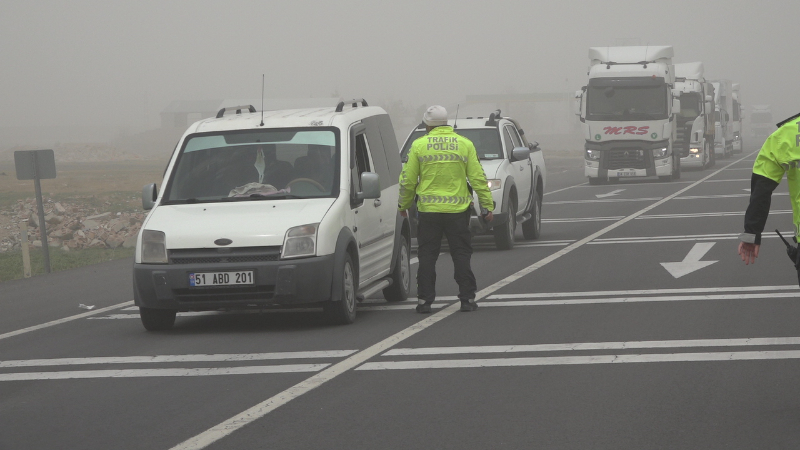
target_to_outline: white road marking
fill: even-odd
[[[735,216],[744,216],[744,211],[731,211],[727,212],[716,212],[694,213],[668,214],[642,215],[635,220],[650,220],[671,219],[675,218],[679,219],[694,218],[716,217]],[[606,221],[613,221],[620,220],[624,216],[610,216],[608,217],[562,218],[542,219],[542,223],[562,223],[583,222]],[[777,210],[770,211],[770,215],[775,214],[791,214],[792,210]]]
[[[309,351],[242,354],[211,354],[177,355],[136,356],[120,357],[96,357],[16,360],[0,361],[0,368],[51,366],[78,365],[121,364],[208,362],[258,361],[269,360],[300,359],[329,358],[345,358],[359,350],[331,350],[329,351]]]
[[[543,293],[505,294],[496,294],[488,296],[487,299],[541,298],[578,297],[612,296],[619,295],[644,295],[667,294],[690,293],[717,292],[743,292],[766,291],[779,291],[783,290],[798,291],[800,288],[796,285],[786,285],[782,286],[755,286],[733,287],[686,288],[658,289],[636,290],[594,291],[566,292]]]
[[[175,446],[172,450],[202,449],[245,426],[263,417],[279,407],[354,368],[421,331],[450,316],[460,309],[460,304],[457,302],[432,315],[348,358],[280,393],[263,401],[209,429]],[[741,160],[738,160],[702,178],[696,182],[580,240],[477,292],[475,301],[478,301],[574,250],[642,215],[698,185]]]
[[[356,369],[361,371],[427,369],[468,368],[498,367],[543,366],[574,365],[632,363],[731,361],[766,360],[800,359],[800,350],[786,350],[782,351],[719,352],[696,353],[652,354],[627,354],[579,356],[545,357],[513,358],[474,359],[464,360],[437,360],[382,362],[372,362],[364,364]]]
[[[544,193],[543,196],[545,196],[556,193],[564,191],[570,189],[587,185],[588,183],[589,182],[585,182],[578,185],[575,185],[552,191]]]
[[[732,300],[744,300],[778,298],[796,298],[800,295],[796,292],[781,292],[779,293],[758,293],[734,294],[690,295],[639,297],[595,298],[579,299],[551,300],[536,300],[528,301],[524,300],[506,301],[486,301],[481,303],[482,307],[511,307],[534,306],[571,305],[596,304],[629,303],[660,302],[683,301],[709,301]]]
[[[719,261],[701,261],[702,257],[716,244],[713,242],[706,242],[702,243],[695,243],[687,255],[681,262],[666,262],[660,264],[676,279],[711,265]]]
[[[601,199],[579,200],[557,201],[543,202],[543,205],[583,204],[620,202],[628,202],[649,201],[660,200],[663,198],[655,197],[649,198],[631,198]],[[719,194],[717,195],[705,195],[678,197],[671,198],[669,199],[682,200],[712,199],[729,198],[738,198],[749,197],[751,194]],[[788,196],[788,192],[775,192],[773,196]],[[692,185],[687,188],[693,187]]]
[[[75,315],[41,324],[14,331],[0,334],[0,340],[37,330],[84,318],[104,313],[113,310],[125,307],[133,304],[133,301],[128,301],[123,303],[95,310],[88,312]]]
[[[624,191],[626,190],[624,189],[618,189],[608,193],[602,194],[596,194],[597,199],[598,198],[605,198],[615,196]]]
[[[575,351],[638,349],[646,349],[716,347],[776,346],[783,345],[800,345],[800,337],[774,337],[770,338],[707,339],[685,340],[641,341],[615,342],[567,343],[549,344],[489,346],[410,348],[402,348],[392,349],[381,356],[410,356],[433,355],[476,354]]]
[[[317,372],[331,365],[329,364],[298,364],[291,365],[253,366],[216,368],[182,368],[160,369],[133,369],[111,370],[71,371],[24,373],[14,373],[0,374],[0,382],[9,381],[55,380],[74,379],[105,378],[171,377],[200,376],[237,375],[264,374]]]

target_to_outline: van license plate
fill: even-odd
[[[214,286],[241,285],[254,285],[253,271],[241,271],[239,272],[216,272],[194,273],[189,273],[189,283],[191,287]]]
[[[636,175],[635,171],[618,171],[616,176],[619,177],[634,176]]]

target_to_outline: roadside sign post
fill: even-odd
[[[44,258],[44,267],[46,273],[51,273],[49,251],[49,247],[47,239],[46,226],[40,180],[56,178],[56,171],[53,150],[49,149],[47,150],[37,150],[15,151],[14,154],[16,174],[18,180],[34,180],[35,192],[37,202],[38,210],[39,227]]]

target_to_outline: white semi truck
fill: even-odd
[[[681,110],[675,119],[676,129],[676,137],[673,147],[675,151],[680,152],[682,167],[696,167],[702,169],[715,165],[714,150],[715,122],[714,117],[714,88],[704,77],[704,66],[702,62],[687,63],[675,64],[675,70],[676,80],[674,90],[678,95]]]
[[[674,67],[672,62],[673,50],[672,46],[631,46],[627,47],[594,47],[589,49],[589,70],[588,84],[576,93],[577,107],[585,140],[585,173],[591,185],[622,178],[659,176],[662,180],[678,179],[680,175],[680,155],[672,149],[675,136],[675,118],[680,109],[679,101],[675,99],[672,88],[675,81]]]
[[[733,106],[732,85],[731,80],[722,80],[711,81],[715,91],[715,140],[714,151],[716,157],[726,158],[733,153],[733,136],[732,113]]]
[[[770,105],[753,105],[751,114],[750,115],[750,126],[751,132],[758,146],[762,145],[764,141],[776,128],[771,111]]]
[[[740,83],[732,83],[732,114],[733,138],[732,149],[733,153],[741,153],[743,150],[743,135],[742,130],[743,112],[740,99]]]

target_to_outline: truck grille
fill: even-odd
[[[630,149],[625,149],[623,150],[611,150],[607,152],[606,166],[609,170],[613,170],[626,168],[633,169],[647,169],[647,161],[644,150]]]
[[[678,125],[676,129],[676,140],[673,145],[673,148],[679,151],[681,157],[685,157],[689,155],[689,149],[691,129],[691,123],[687,122],[686,123]]]
[[[206,249],[185,249],[169,250],[168,254],[170,264],[207,264],[230,263],[276,261],[280,259],[281,250],[281,246],[270,246],[267,247],[214,248]]]

